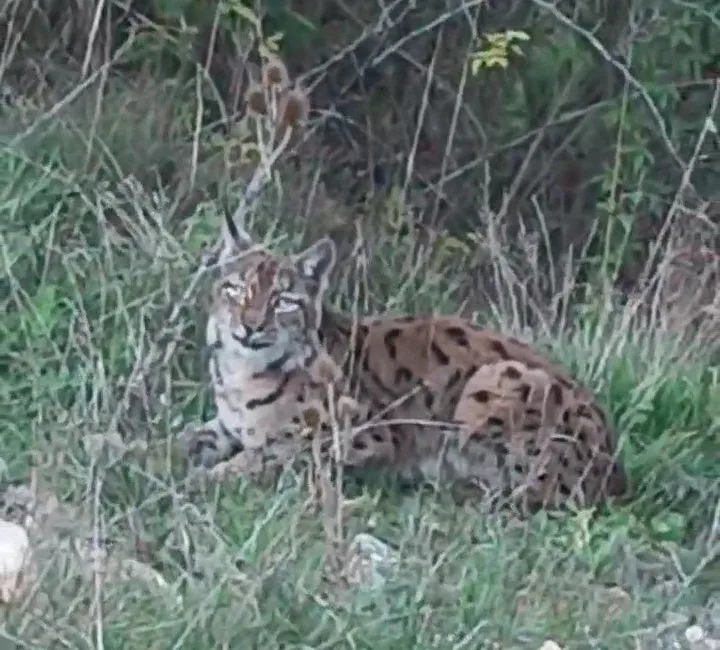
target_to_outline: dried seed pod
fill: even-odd
[[[289,73],[284,63],[278,57],[271,57],[264,63],[262,70],[262,80],[263,86],[267,89],[279,88],[284,89],[289,86]]]
[[[318,383],[325,384],[334,383],[343,377],[340,369],[330,356],[324,353],[320,355],[308,370],[311,380]]]
[[[300,89],[290,89],[280,97],[278,121],[281,126],[294,128],[304,123],[309,114],[310,104],[307,95]]]
[[[314,431],[320,426],[322,418],[321,417],[321,408],[316,405],[309,405],[303,410],[302,415],[303,421],[306,427],[308,427]]]
[[[260,115],[267,115],[267,104],[264,89],[262,85],[256,83],[253,84],[247,89],[245,97],[245,102],[248,112]]]

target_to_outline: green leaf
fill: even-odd
[[[529,41],[530,37],[526,32],[515,30],[509,30],[505,33],[509,41],[511,40]]]
[[[231,12],[236,14],[239,17],[243,18],[252,24],[257,30],[261,30],[261,22],[257,15],[248,7],[238,1],[228,3],[227,7]]]

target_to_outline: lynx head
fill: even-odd
[[[227,218],[224,249],[220,259],[222,271],[214,286],[212,315],[216,331],[208,330],[209,344],[230,347],[233,353],[242,358],[248,368],[255,372],[276,368],[305,365],[311,347],[317,339],[322,313],[322,301],[336,257],[335,245],[329,238],[320,239],[301,253],[290,255],[276,254],[252,242],[250,235]]]

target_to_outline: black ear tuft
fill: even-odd
[[[324,237],[313,244],[305,250],[294,257],[294,261],[302,277],[317,284],[319,290],[324,290],[327,286],[329,275],[335,265],[336,257],[336,248],[332,240],[327,237]]]
[[[226,209],[223,226],[223,249],[220,256],[221,261],[241,253],[251,247],[253,243],[251,236],[235,222],[231,213]]]

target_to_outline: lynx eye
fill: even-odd
[[[243,297],[244,290],[243,286],[235,282],[226,281],[221,284],[221,290],[224,295],[232,300],[239,300]]]
[[[276,313],[281,313],[285,314],[294,312],[298,311],[300,307],[298,303],[285,297],[281,296],[276,300],[275,309]]]

